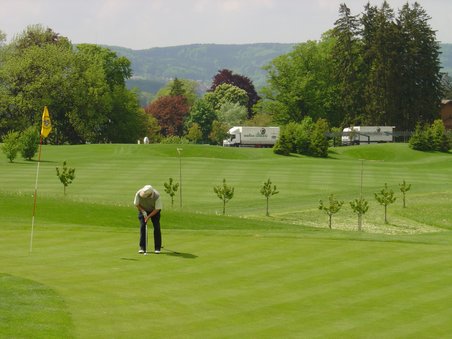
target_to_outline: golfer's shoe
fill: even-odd
[[[159,254],[160,252],[160,250],[155,250],[154,252],[155,254]]]
[[[140,254],[146,253],[145,252],[145,250],[143,249],[141,249],[137,252]]]

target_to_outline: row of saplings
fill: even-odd
[[[328,225],[331,230],[332,227],[332,219],[333,215],[339,212],[345,202],[337,200],[334,194],[330,194],[326,203],[322,200],[319,201],[319,209],[328,215]],[[374,194],[377,201],[380,205],[384,206],[384,217],[385,223],[388,223],[387,216],[387,207],[396,201],[393,190],[389,188],[386,183],[381,191]],[[223,203],[223,215],[225,214],[226,208],[226,203],[230,201],[234,195],[234,187],[227,184],[224,178],[222,185],[214,186],[213,191]],[[358,217],[358,230],[362,230],[362,218],[369,208],[368,201],[361,196],[361,197],[350,202],[350,205],[353,211]],[[56,168],[57,175],[64,186],[64,194],[66,194],[66,187],[75,179],[75,169],[66,167],[66,161],[64,161],[62,170]],[[279,193],[276,186],[268,179],[260,188],[260,192],[266,199],[266,216],[269,216],[269,200],[271,196]],[[169,178],[169,182],[164,184],[164,189],[166,193],[170,195],[172,207],[174,204],[174,197],[179,188],[179,183],[175,183],[172,178]],[[399,188],[402,194],[403,203],[403,207],[406,208],[406,193],[411,189],[411,184],[407,184],[404,179],[402,184],[399,184]]]
[[[333,215],[340,211],[344,203],[344,201],[337,200],[333,193],[329,197],[327,202],[319,201],[319,209],[328,215],[328,225],[331,230],[332,227],[332,219]],[[392,189],[388,188],[386,182],[382,190],[374,194],[377,201],[380,205],[384,206],[384,217],[385,223],[388,223],[387,214],[387,207],[396,201],[396,198]],[[214,186],[213,191],[223,203],[223,215],[225,214],[226,208],[226,203],[234,197],[234,187],[227,184],[224,178],[222,185]],[[364,214],[368,211],[369,207],[368,201],[361,196],[361,197],[350,202],[350,205],[353,211],[358,217],[358,230],[362,231],[362,219]],[[266,216],[269,216],[269,199],[271,196],[279,193],[275,184],[274,186],[269,178],[260,189],[260,193],[266,198]],[[165,191],[170,195],[172,204],[174,203],[174,197],[179,187],[179,183],[174,183],[172,178],[169,178],[169,183],[164,183]],[[406,206],[406,194],[411,188],[411,184],[407,184],[403,179],[403,183],[399,184],[399,188],[402,194],[403,204],[404,209]]]

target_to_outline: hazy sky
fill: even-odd
[[[234,44],[265,42],[297,43],[309,40],[318,40],[323,32],[333,27],[335,21],[338,17],[339,4],[345,2],[355,15],[361,12],[368,0],[0,0],[0,30],[7,34],[7,41],[24,30],[30,24],[40,24],[66,37],[73,43],[92,43],[121,46],[136,49],[142,49],[199,43]],[[452,0],[422,0],[418,1],[431,17],[430,26],[437,31],[437,40],[446,43],[452,43],[452,31],[450,24],[452,17]],[[388,2],[394,10],[400,9],[407,0],[389,0]],[[384,0],[370,0],[371,4],[380,6]]]

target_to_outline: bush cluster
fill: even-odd
[[[0,147],[2,151],[6,156],[8,158],[9,162],[13,162],[16,158],[19,151],[25,160],[30,160],[34,157],[38,150],[39,142],[39,132],[36,127],[31,126],[22,132],[10,131],[3,137],[3,143]]]
[[[417,125],[415,130],[409,141],[409,146],[413,149],[423,151],[433,151],[448,152],[451,147],[452,143],[451,138],[451,134],[446,132],[444,125],[441,119],[439,119],[434,121],[431,125],[427,124],[422,125],[420,124]]]
[[[299,123],[291,122],[284,126],[281,132],[280,137],[277,141],[273,149],[275,154],[288,155],[294,153],[318,157],[327,157],[329,144],[326,135],[329,130],[328,122],[324,119],[319,119],[314,123],[311,117],[306,117]]]
[[[160,142],[162,144],[188,144],[189,142],[189,140],[187,138],[174,135],[170,136],[168,136],[161,139]]]

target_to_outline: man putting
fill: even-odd
[[[162,208],[162,204],[159,192],[150,185],[146,185],[135,193],[134,204],[138,210],[138,218],[140,222],[140,242],[139,244],[140,248],[139,253],[143,254],[147,253],[147,243],[146,224],[149,219],[152,221],[154,232],[153,231],[154,239],[154,249],[156,254],[160,253],[162,240],[160,225],[160,212]]]

